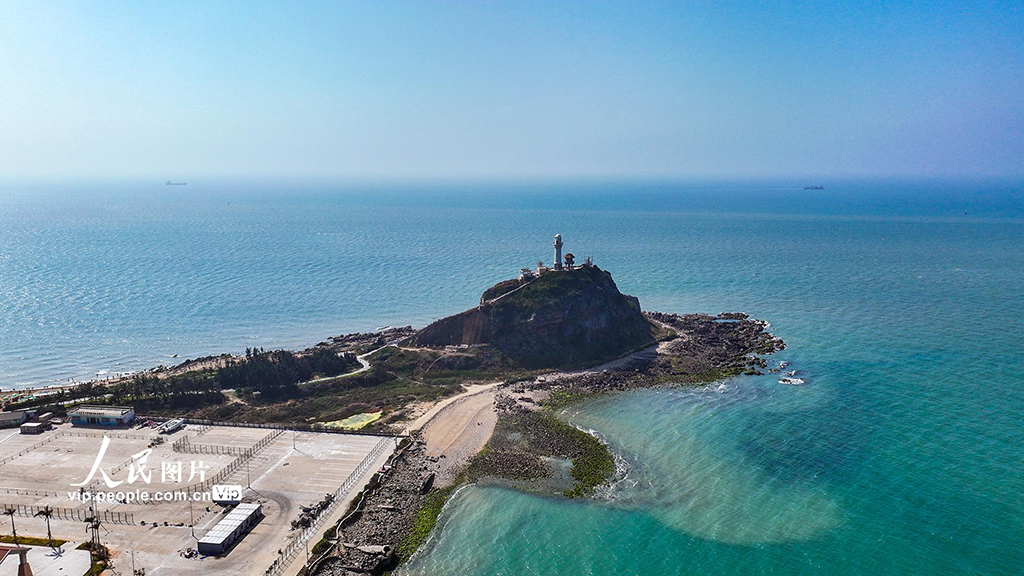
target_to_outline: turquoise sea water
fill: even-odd
[[[41,384],[177,361],[173,358],[262,346],[305,346],[333,334],[392,324],[420,324],[473,305],[483,288],[551,255],[549,238],[559,231],[576,257],[590,255],[647,309],[675,312],[740,310],[767,320],[790,347],[772,360],[789,360],[807,385],[785,387],[769,376],[739,378],[704,388],[643,390],[600,399],[568,410],[563,417],[604,437],[622,459],[623,477],[596,500],[583,502],[548,499],[491,487],[466,487],[450,502],[428,544],[404,571],[411,574],[1018,574],[1024,572],[1024,393],[1024,194],[1019,183],[850,182],[815,193],[777,184],[474,185],[413,187],[218,184],[171,190],[147,185],[0,188],[0,387]]]

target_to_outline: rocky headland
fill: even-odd
[[[744,373],[757,374],[768,366],[763,357],[784,348],[784,342],[768,332],[768,324],[739,313],[681,315],[642,311],[636,298],[621,294],[606,271],[589,266],[544,274],[535,279],[504,281],[485,291],[478,307],[433,323],[377,359],[385,365],[402,366],[417,375],[438,367],[457,372],[460,366],[476,376],[483,370],[505,371],[503,380],[453,399],[411,429],[410,444],[365,495],[362,511],[340,527],[335,537],[339,544],[319,563],[315,575],[379,574],[406,561],[429,535],[444,504],[458,486],[473,482],[494,483],[541,494],[572,498],[588,498],[615,474],[615,457],[599,439],[559,419],[558,409],[597,394],[654,386],[697,385]],[[492,415],[481,417],[484,408]]]
[[[663,328],[643,315],[637,298],[621,294],[610,274],[594,265],[584,265],[575,268],[545,273],[535,277],[503,281],[484,292],[477,307],[432,323],[414,335],[410,341],[416,346],[493,346],[512,365],[528,369],[581,368],[616,358],[649,345],[666,334]]]

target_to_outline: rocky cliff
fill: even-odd
[[[618,357],[654,342],[658,329],[642,314],[637,298],[620,293],[609,273],[591,265],[568,270],[547,272],[529,281],[506,280],[485,291],[478,307],[437,321],[418,332],[412,339],[413,344],[428,346],[459,345],[490,345],[496,348],[512,363],[527,368],[574,368],[588,366]]]

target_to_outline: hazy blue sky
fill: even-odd
[[[1024,175],[1024,2],[677,2],[673,3],[323,2],[237,3],[200,1],[56,2],[0,1],[0,178],[131,177],[190,179],[212,176],[385,177],[696,177],[901,175],[1016,176]]]

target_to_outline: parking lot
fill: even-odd
[[[373,436],[289,431],[254,427],[188,426],[172,434],[160,434],[151,428],[105,430],[61,425],[40,435],[21,435],[17,429],[0,431],[0,507],[18,509],[14,518],[20,535],[46,537],[45,523],[34,514],[44,507],[52,507],[51,526],[55,537],[78,541],[87,540],[84,518],[92,515],[92,505],[103,522],[100,539],[115,553],[115,564],[124,569],[133,551],[137,567],[146,568],[147,574],[174,575],[215,569],[218,574],[263,574],[301,531],[291,529],[305,506],[310,507],[337,491],[376,447],[375,461],[366,463],[360,477],[341,499],[356,493],[394,447],[394,439]],[[218,558],[187,558],[182,555],[219,521],[227,509],[209,500],[209,482],[243,487],[243,500],[262,503],[264,519],[225,556]],[[340,503],[317,520],[316,539],[327,525],[328,516],[337,516],[345,507]],[[95,473],[89,478],[107,436],[109,441]],[[302,563],[304,556],[289,563],[289,573]],[[9,534],[9,519],[4,517],[3,531]]]

